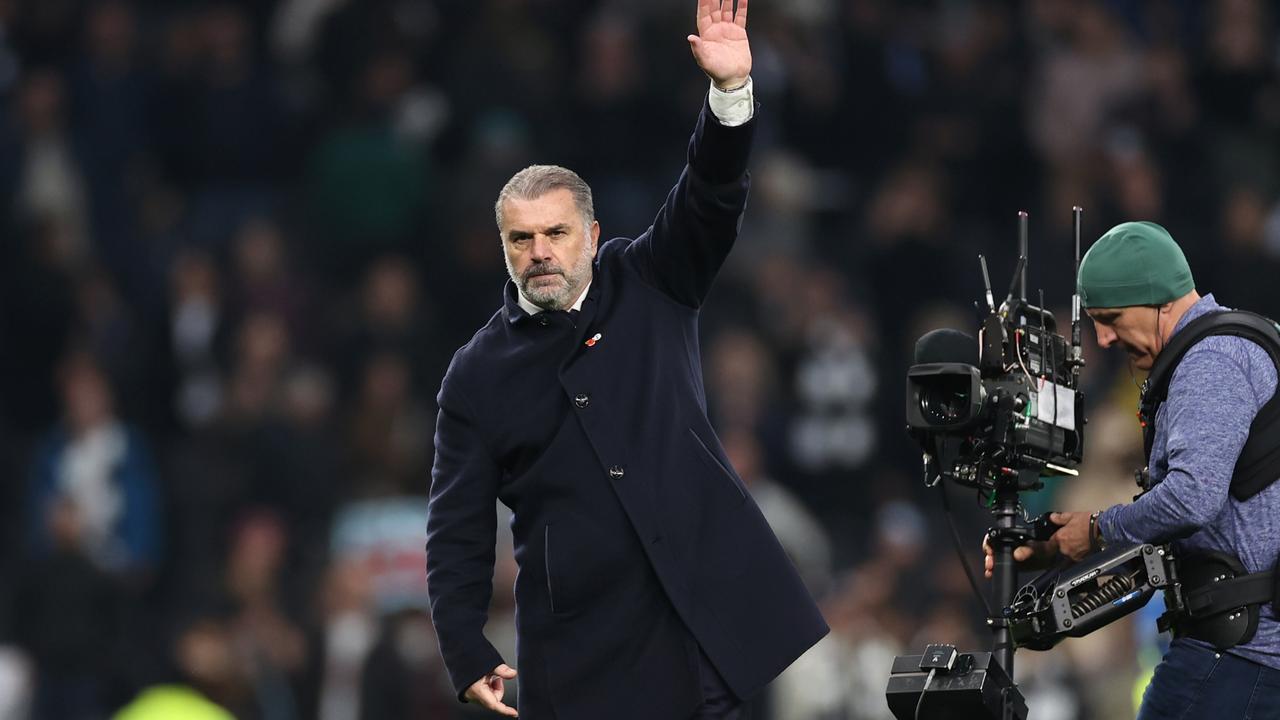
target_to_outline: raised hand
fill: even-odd
[[[735,14],[733,0],[699,0],[697,10],[697,34],[688,36],[688,40],[697,63],[719,88],[727,90],[736,88],[746,83],[750,74],[752,62],[746,27],[748,0],[738,0]]]

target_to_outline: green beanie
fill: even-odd
[[[1082,259],[1077,283],[1082,305],[1087,308],[1114,308],[1145,305],[1162,305],[1184,296],[1195,288],[1190,268],[1182,251],[1165,228],[1154,222],[1125,222],[1112,228],[1095,242]]]

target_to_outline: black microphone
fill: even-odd
[[[964,332],[949,328],[943,328],[928,332],[921,336],[915,344],[914,364],[939,363],[961,363],[978,366],[978,344],[974,337]]]

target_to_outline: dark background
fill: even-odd
[[[0,718],[107,718],[148,685],[186,683],[246,719],[463,717],[446,684],[425,610],[422,515],[429,479],[435,388],[452,353],[497,309],[505,276],[491,204],[507,177],[534,161],[571,166],[592,185],[605,237],[641,233],[677,175],[706,82],[687,51],[693,0],[285,0],[278,2],[0,0]],[[988,642],[935,500],[919,484],[919,454],[903,434],[903,377],[916,336],[942,325],[975,331],[982,251],[1001,294],[1014,264],[1017,210],[1031,212],[1030,285],[1066,323],[1072,282],[1071,205],[1085,206],[1085,245],[1118,221],[1162,222],[1187,251],[1199,288],[1225,304],[1280,316],[1280,48],[1275,5],[1259,0],[914,0],[755,0],[750,25],[760,114],[752,199],[740,241],[704,312],[704,363],[712,417],[732,457],[823,605],[835,632],[757,702],[757,718],[831,720],[886,717],[882,693],[891,656],[943,640],[978,649]],[[1040,654],[1020,653],[1019,676],[1037,718],[1115,718],[1129,713],[1160,646],[1147,617]],[[1133,378],[1123,359],[1098,352],[1086,330],[1089,443],[1083,477],[1026,499],[1029,508],[1094,509],[1128,499],[1139,446]],[[492,635],[511,659],[511,560],[499,563]],[[958,488],[951,491],[973,560],[988,516]]]

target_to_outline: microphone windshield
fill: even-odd
[[[915,344],[914,364],[937,363],[962,363],[977,366],[979,358],[977,340],[972,336],[956,329],[944,328],[931,331],[921,336]]]

